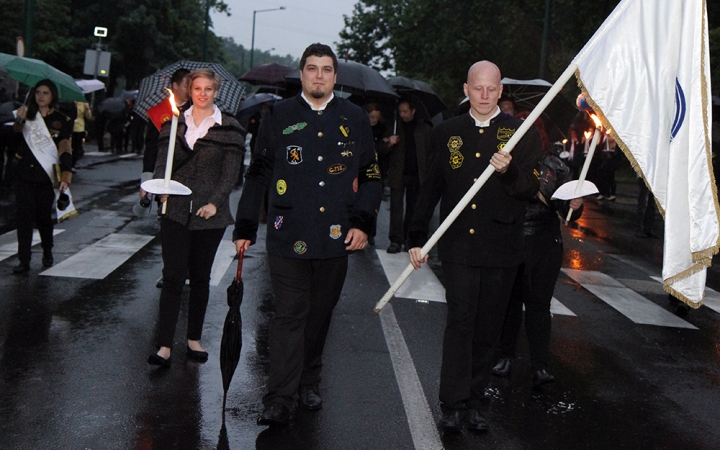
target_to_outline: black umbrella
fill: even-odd
[[[386,97],[397,98],[398,96],[389,83],[377,70],[363,64],[351,61],[339,60],[335,90],[337,90],[362,97]],[[296,69],[285,78],[290,82],[300,83],[300,69]]]
[[[244,250],[241,250],[238,256],[238,265],[236,277],[227,289],[227,298],[229,310],[226,316],[222,335],[220,351],[220,365],[224,392],[223,403],[223,418],[225,409],[228,389],[233,376],[239,362],[242,343],[241,333],[242,329],[242,324],[240,311],[240,307],[243,297],[242,267],[244,255]]]
[[[388,78],[388,80],[391,85],[401,97],[406,97],[410,100],[416,100],[423,104],[418,106],[423,106],[428,114],[429,119],[449,108],[447,106],[427,83],[419,80],[415,80],[400,76]]]
[[[277,63],[270,63],[257,66],[248,71],[239,78],[240,81],[245,81],[254,85],[260,85],[283,86],[287,82],[285,78],[288,75],[294,70],[294,67]]]
[[[125,113],[129,106],[127,102],[123,99],[119,97],[112,97],[102,100],[98,105],[98,111],[104,116],[110,118],[119,117]]]
[[[0,104],[0,125],[5,123],[14,121],[15,119],[13,112],[22,104],[14,101],[9,101],[4,103]]]
[[[220,110],[231,115],[235,115],[245,89],[241,83],[220,64],[216,63],[185,61],[178,61],[141,80],[134,111],[144,119],[148,120],[147,110],[164,100],[168,95],[166,88],[171,88],[171,77],[174,72],[181,69],[193,70],[206,67],[212,70],[221,77],[221,84],[216,98],[214,102]]]
[[[274,103],[282,99],[282,97],[278,95],[269,93],[257,93],[249,96],[243,100],[237,113],[236,116],[239,117],[255,114],[259,111],[263,103]]]

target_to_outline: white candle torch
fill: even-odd
[[[584,134],[585,139],[584,146],[584,155],[587,155],[589,150],[588,148],[590,141],[590,137],[594,134],[590,131],[585,131]]]
[[[592,141],[585,160],[575,188],[575,198],[579,197],[582,190],[582,186],[584,182],[597,145],[600,137],[602,125],[598,117],[592,113],[591,117],[595,123],[596,127]],[[573,212],[573,208],[570,208],[565,221],[569,221]],[[585,142],[587,147],[590,132],[586,130],[585,134],[586,140]]]

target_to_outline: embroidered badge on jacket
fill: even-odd
[[[283,134],[286,135],[293,133],[295,131],[299,131],[303,129],[307,126],[307,122],[302,122],[295,124],[288,127],[283,130]]]
[[[498,129],[497,135],[497,139],[503,141],[508,141],[514,134],[516,130],[511,128],[502,128],[502,127]]]
[[[282,196],[287,190],[287,183],[283,180],[281,179],[277,181],[276,186],[277,193]]]
[[[286,151],[287,161],[289,164],[294,165],[300,164],[303,160],[302,155],[302,147],[295,145],[290,146],[286,147]]]
[[[329,167],[328,166],[327,172],[330,174],[339,174],[345,171],[346,170],[346,166],[342,164],[334,164]]]
[[[283,221],[283,216],[276,216],[276,218],[274,222],[274,227],[277,231],[278,230],[282,227]]]
[[[461,167],[463,163],[464,159],[464,158],[461,152],[457,151],[451,151],[450,155],[450,159],[449,163],[453,169],[457,169]]]
[[[350,127],[342,125],[339,128],[344,137],[349,137],[350,133]]]
[[[342,234],[341,229],[341,225],[331,225],[330,228],[330,232],[329,236],[333,239],[335,239],[335,240],[340,238]]]
[[[448,149],[452,152],[457,151],[462,147],[463,143],[463,142],[460,136],[451,136],[447,144]]]
[[[307,250],[307,244],[303,241],[298,241],[293,245],[294,251],[298,254],[304,254]]]

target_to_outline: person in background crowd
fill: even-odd
[[[428,123],[416,117],[416,109],[412,102],[405,100],[401,100],[398,104],[398,112],[401,119],[397,128],[398,134],[389,136],[388,141],[380,146],[379,154],[387,159],[388,163],[387,179],[391,190],[390,203],[390,216],[389,237],[390,243],[386,253],[399,253],[403,247],[407,250],[407,231],[414,212],[420,187],[425,178],[425,170],[432,126]]]
[[[502,113],[512,116],[516,116],[517,110],[515,102],[513,98],[503,96],[498,102],[498,105]]]
[[[77,112],[77,116],[74,122],[73,128],[72,143],[73,153],[72,151],[73,161],[72,165],[74,173],[77,161],[83,157],[84,153],[84,146],[83,148],[84,141],[87,135],[86,126],[86,121],[92,118],[91,110],[88,103],[84,102],[75,102]]]
[[[596,154],[599,153],[598,163],[599,165],[596,172],[596,177],[598,184],[599,195],[595,198],[599,200],[607,199],[609,201],[616,201],[616,187],[615,174],[620,165],[621,160],[623,156],[622,151],[617,146],[616,142],[610,134],[605,134],[605,145],[599,144],[596,150]]]
[[[378,164],[381,175],[381,180],[384,187],[387,179],[387,168],[388,164],[387,157],[383,158],[379,158],[379,150],[383,143],[386,143],[388,138],[385,137],[387,129],[387,125],[383,119],[379,105],[376,103],[368,103],[363,108],[368,115],[368,118],[370,122],[375,146],[376,155],[378,158]],[[372,231],[368,239],[368,245],[374,246],[377,229],[377,221],[375,221]]]
[[[418,268],[429,259],[421,255],[421,248],[428,240],[429,224],[436,205],[440,200],[440,221],[445,219],[481,173],[491,164],[494,171],[481,190],[441,237],[438,246],[439,257],[442,262],[447,305],[447,319],[444,337],[439,393],[442,413],[439,428],[446,433],[460,433],[464,424],[470,431],[487,432],[487,423],[481,412],[494,355],[518,268],[524,259],[523,222],[526,201],[534,197],[538,191],[540,162],[542,156],[540,135],[532,127],[518,143],[511,154],[501,150],[523,122],[519,119],[502,113],[497,105],[503,89],[499,67],[488,61],[480,61],[470,67],[464,89],[470,103],[470,113],[443,122],[433,129],[426,178],[420,189],[415,214],[409,230],[410,256],[413,267]]]
[[[33,224],[37,227],[41,238],[41,244],[43,251],[42,264],[45,268],[52,266],[54,262],[52,251],[54,226],[52,215],[55,201],[54,184],[59,183],[58,189],[61,193],[68,188],[72,179],[72,148],[71,143],[73,123],[69,117],[55,109],[58,99],[58,89],[53,81],[46,79],[39,81],[30,92],[27,107],[23,105],[15,113],[17,118],[16,131],[24,134],[14,159],[17,183],[16,190],[18,252],[19,263],[12,271],[17,274],[24,273],[30,270]],[[61,172],[60,179],[56,180],[54,164],[59,164]]]

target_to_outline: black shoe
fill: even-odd
[[[157,354],[151,354],[148,358],[147,362],[151,365],[156,365],[161,367],[166,368],[170,367],[170,358],[166,359],[162,357]]]
[[[538,387],[549,383],[553,383],[555,380],[554,376],[550,375],[544,368],[535,372],[532,376],[532,382],[533,386]]]
[[[456,434],[462,432],[462,427],[460,415],[460,411],[456,410],[448,414],[444,414],[438,424],[438,426],[442,432]]]
[[[21,262],[11,270],[15,274],[20,274],[28,272],[30,269],[30,264],[28,263],[23,263]]]
[[[290,412],[287,407],[279,403],[273,403],[263,411],[263,413],[258,417],[257,422],[258,425],[288,425]]]
[[[512,358],[501,358],[497,363],[492,369],[492,374],[499,377],[508,377],[510,373],[512,365]]]
[[[50,267],[54,264],[54,260],[53,256],[51,252],[44,252],[42,260],[42,265],[45,267]]]
[[[299,403],[301,407],[307,410],[318,410],[322,408],[322,399],[319,394],[319,390],[317,385],[301,385],[299,388]]]
[[[476,409],[469,409],[466,414],[465,420],[466,426],[469,430],[480,432],[487,432],[488,430],[487,422],[483,415]]]
[[[188,359],[190,359],[194,360],[198,362],[207,362],[208,358],[208,352],[204,351],[197,351],[193,350],[188,346],[187,345],[186,351],[186,355]]]
[[[393,254],[398,253],[401,251],[401,245],[397,243],[394,242],[393,241],[387,249],[387,253]]]

